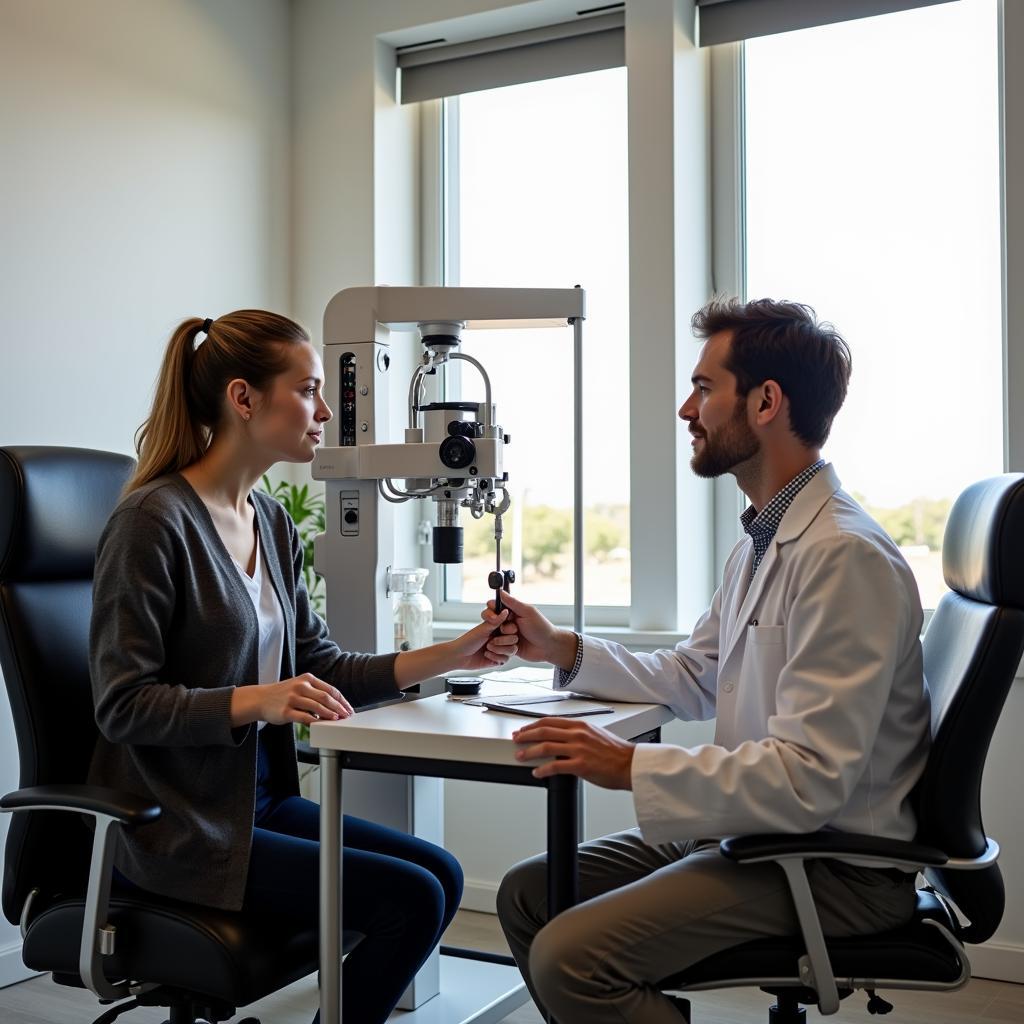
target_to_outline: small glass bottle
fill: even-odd
[[[433,643],[432,626],[432,607],[428,597],[421,591],[429,574],[429,570],[418,568],[414,569],[393,569],[390,573],[390,587],[398,598],[394,612],[395,651],[407,651],[429,646]]]

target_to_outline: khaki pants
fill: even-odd
[[[717,840],[648,846],[635,829],[583,844],[580,848],[580,903],[547,923],[545,858],[540,856],[517,865],[505,876],[498,893],[498,915],[514,956],[539,1009],[560,1024],[680,1024],[680,1014],[659,991],[658,982],[719,951],[756,938],[800,933],[783,871],[775,864],[739,865],[720,856]],[[899,926],[910,920],[915,902],[913,879],[830,861],[807,861],[807,873],[825,935],[840,936],[875,933]]]

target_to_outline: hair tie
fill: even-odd
[[[206,318],[203,323],[200,329],[203,333],[208,333],[211,327],[213,322],[211,318]]]

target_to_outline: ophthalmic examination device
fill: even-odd
[[[314,568],[326,579],[328,624],[332,636],[344,650],[390,652],[394,642],[389,574],[395,563],[395,507],[405,502],[430,502],[434,508],[433,560],[441,565],[462,562],[462,514],[493,517],[497,562],[487,581],[498,603],[514,577],[501,563],[502,522],[511,502],[504,456],[509,437],[497,420],[490,379],[483,363],[460,348],[476,328],[574,327],[574,616],[576,628],[582,630],[582,463],[581,454],[582,326],[587,312],[582,288],[550,289],[369,286],[344,289],[331,299],[324,314],[323,347],[326,401],[336,414],[325,426],[325,443],[313,463],[313,477],[325,482],[326,528],[314,543]],[[346,787],[346,810],[443,845],[443,780],[352,772]],[[390,332],[418,332],[422,351],[407,388],[394,378]],[[425,383],[446,365],[457,363],[477,372],[464,374],[461,394],[433,402],[424,401]],[[398,1006],[412,1010],[439,992],[439,961],[435,951]],[[401,434],[391,407],[393,398],[403,402]]]

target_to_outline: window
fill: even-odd
[[[626,86],[625,68],[614,69],[479,92],[447,100],[446,119],[458,127],[446,148],[448,191],[446,284],[468,286],[585,287],[589,315],[584,328],[584,408],[585,600],[591,622],[600,606],[624,621],[630,593],[629,521],[628,292]],[[463,348],[483,362],[491,377],[499,421],[513,439],[507,453],[513,504],[505,520],[503,564],[517,571],[516,590],[524,599],[546,606],[561,606],[564,619],[572,602],[573,371],[571,330],[474,331]],[[476,607],[488,598],[487,572],[494,568],[493,517],[474,522],[465,515],[465,562],[447,569],[444,596],[447,614],[460,614],[459,601]],[[472,369],[461,367],[463,396],[476,394]]]
[[[941,539],[950,504],[968,483],[1003,470],[1003,439],[997,16],[996,0],[965,1],[748,41],[745,45],[747,295],[806,301],[840,329],[854,353],[850,392],[826,447],[846,490],[855,495],[899,543],[915,573],[925,607],[934,607],[942,593]]]

